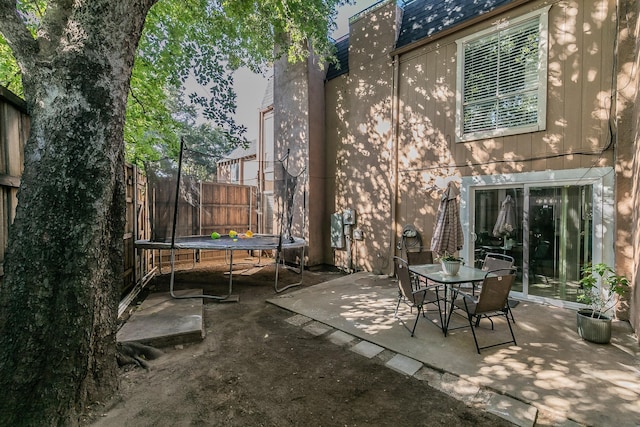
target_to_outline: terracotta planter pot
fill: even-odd
[[[592,316],[594,310],[588,309],[582,309],[577,312],[577,329],[579,336],[585,340],[596,343],[605,344],[609,343],[611,338],[611,318],[602,314],[597,312]]]

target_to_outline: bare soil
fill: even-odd
[[[512,424],[491,414],[470,407],[414,378],[408,377],[383,366],[388,354],[370,360],[332,343],[323,336],[315,336],[285,321],[294,314],[268,303],[267,299],[274,297],[274,268],[268,266],[252,276],[234,275],[234,292],[240,298],[238,303],[205,302],[206,338],[201,342],[164,348],[164,356],[150,362],[150,370],[130,365],[120,368],[120,390],[111,401],[89,408],[84,425],[99,426],[373,426],[506,426]],[[225,293],[228,283],[223,266],[176,272],[176,288],[202,288],[207,292]],[[305,271],[303,287],[308,287],[334,278],[341,273],[326,271]],[[146,291],[168,291],[168,274],[155,278]],[[299,278],[292,272],[281,268],[280,282],[283,286]]]

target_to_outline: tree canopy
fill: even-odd
[[[180,1],[160,0],[148,13],[138,48],[130,85],[124,136],[127,161],[138,164],[164,156],[177,157],[180,134],[194,132],[205,136],[207,128],[215,131],[216,135],[205,139],[223,142],[221,135],[226,136],[226,149],[245,142],[243,136],[245,129],[235,123],[233,117],[236,107],[236,98],[233,89],[233,71],[240,67],[246,67],[257,73],[263,73],[273,60],[277,45],[283,45],[288,58],[293,61],[302,59],[308,55],[308,45],[312,45],[314,53],[328,60],[333,60],[333,45],[327,34],[334,26],[336,7],[350,2],[345,0],[287,1],[278,0],[256,1],[228,1],[196,0]],[[0,84],[23,96],[20,70],[4,38],[0,34]],[[47,0],[28,1],[20,0],[15,3],[34,37],[47,9]],[[194,85],[200,85],[203,90],[193,91]],[[287,33],[287,39],[277,37]],[[314,18],[301,20],[300,16]],[[202,126],[202,120],[211,123]]]
[[[0,0],[0,33],[6,42],[0,49],[6,55],[9,47],[16,61],[2,61],[6,73],[0,80],[15,82],[20,73],[24,96],[31,119],[29,137],[24,148],[24,163],[14,221],[10,228],[0,295],[0,387],[6,394],[0,402],[0,425],[75,425],[85,403],[108,398],[117,384],[116,351],[117,309],[123,272],[123,233],[125,228],[124,139],[126,133],[137,160],[153,154],[158,146],[168,152],[172,136],[177,140],[184,124],[194,135],[211,130],[193,125],[193,106],[187,109],[180,104],[182,87],[193,69],[194,77],[211,89],[208,97],[191,96],[221,133],[233,137],[243,133],[230,119],[234,107],[229,70],[242,64],[256,69],[274,58],[274,52],[286,52],[290,59],[304,58],[308,48],[320,56],[329,56],[331,44],[326,33],[340,0],[159,0],[115,1],[111,0]]]

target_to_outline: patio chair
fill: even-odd
[[[491,271],[498,275],[509,274],[514,265],[515,261],[513,257],[509,255],[498,253],[487,253],[483,261],[482,265],[482,269],[486,271]],[[511,319],[515,324],[515,320],[511,309],[511,305],[509,305],[509,312]],[[476,288],[474,285],[474,296]],[[476,285],[481,286],[481,283]]]
[[[407,252],[407,261],[409,265],[429,264],[433,264],[433,252],[429,250],[422,250],[422,247],[421,250],[416,252]]]
[[[411,309],[416,308],[417,312],[413,327],[409,330],[413,338],[416,326],[421,315],[426,318],[426,310],[425,306],[429,304],[436,304],[441,324],[443,320],[440,308],[440,300],[438,292],[438,286],[429,286],[418,289],[414,289],[407,261],[399,257],[394,257],[397,279],[398,277],[398,299],[394,315],[397,319],[400,304],[403,302],[408,305]],[[403,323],[405,327],[409,328]]]
[[[478,354],[480,354],[480,350],[510,343],[517,345],[509,315],[510,310],[508,300],[509,293],[515,280],[516,268],[511,268],[508,274],[505,274],[503,269],[487,272],[482,283],[482,287],[478,296],[467,294],[458,289],[454,290],[453,301],[454,306],[465,311],[471,329]],[[497,316],[504,316],[508,325],[511,336],[511,340],[480,347],[477,338],[475,329],[479,327],[481,318],[487,318],[491,323],[491,329],[494,330],[494,323],[492,318]]]
[[[488,271],[493,271],[497,270],[504,269],[507,274],[509,270],[513,267],[515,261],[513,257],[509,255],[498,253],[487,253],[485,256],[482,267],[483,270]]]
[[[433,264],[433,252],[429,250],[422,250],[422,249],[418,252],[407,252],[407,261],[408,265]],[[422,286],[427,286],[426,278],[416,275],[411,274],[411,276],[415,289],[418,289]]]

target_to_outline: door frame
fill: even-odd
[[[614,265],[615,257],[614,249],[615,212],[614,169],[609,167],[551,171],[462,177],[461,183],[460,213],[465,242],[460,254],[467,260],[472,260],[474,256],[474,246],[472,237],[474,232],[475,194],[476,189],[490,190],[494,188],[539,186],[540,187],[557,187],[563,184],[570,185],[592,185],[593,190],[592,247],[593,264],[603,262],[609,265]],[[523,292],[512,292],[513,296],[525,300],[546,303],[557,306],[572,308],[582,308],[583,304],[531,295],[526,292],[529,278],[528,273],[529,260],[528,253],[529,244],[528,191],[525,190],[525,200],[523,204]]]

